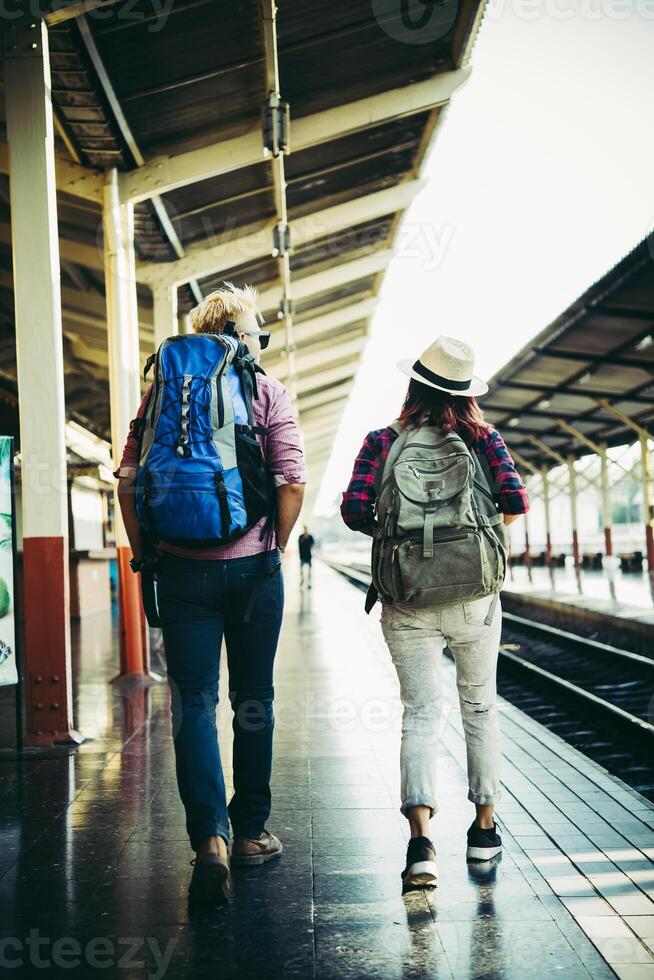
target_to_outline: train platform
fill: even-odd
[[[399,811],[400,708],[397,683],[374,613],[366,618],[361,594],[329,567],[316,562],[313,590],[300,592],[295,559],[286,560],[287,611],[276,671],[276,736],[271,829],[281,837],[286,849],[278,863],[235,871],[231,901],[223,907],[192,912],[186,900],[191,854],[177,797],[166,685],[107,684],[115,638],[110,617],[89,617],[77,639],[76,703],[78,727],[92,738],[71,755],[20,763],[0,761],[0,951],[13,976],[49,967],[48,976],[93,975],[141,977],[353,977],[398,978],[447,977],[613,977],[637,980],[654,977],[654,805],[504,700],[500,702],[504,754],[503,798],[497,809],[506,850],[493,864],[465,865],[465,832],[474,812],[466,797],[464,744],[451,660],[444,660],[444,723],[440,757],[440,810],[433,824],[441,879],[437,890],[400,893],[408,826]],[[218,718],[223,758],[229,770],[231,721],[224,670]]]
[[[539,608],[569,620],[595,623],[599,629],[604,625],[610,630],[623,629],[651,640],[651,628],[654,624],[654,580],[646,570],[641,573],[623,573],[618,570],[611,574],[604,570],[574,570],[571,566],[550,568],[515,565],[510,568],[503,592],[512,608],[525,603],[532,609]]]

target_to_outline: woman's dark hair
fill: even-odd
[[[490,427],[483,414],[482,410],[474,397],[452,395],[411,379],[399,418],[404,427],[414,428],[427,425],[440,426],[445,432],[456,431],[468,445],[480,438]]]

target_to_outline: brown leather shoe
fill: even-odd
[[[213,854],[208,854],[197,858],[192,862],[194,868],[189,890],[189,901],[195,903],[224,903],[229,897],[229,863],[226,858]]]
[[[276,858],[282,854],[283,848],[281,841],[265,830],[257,839],[235,836],[232,848],[231,859],[232,865],[259,865]]]

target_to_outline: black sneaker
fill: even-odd
[[[430,839],[426,837],[410,838],[407,851],[406,866],[401,876],[405,885],[414,886],[437,886],[438,872],[436,862],[436,854],[434,846]]]
[[[481,829],[474,820],[467,832],[467,850],[466,854],[467,860],[480,861],[487,861],[491,859],[501,852],[502,848],[502,842],[497,830],[497,826],[494,822],[492,829]]]
[[[189,890],[189,901],[193,903],[224,903],[229,897],[229,877],[230,873],[229,864],[226,859],[210,853],[193,861],[194,868]]]

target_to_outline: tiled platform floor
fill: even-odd
[[[446,661],[445,723],[440,757],[441,809],[433,824],[442,878],[436,892],[400,892],[407,826],[398,809],[399,706],[396,681],[374,616],[364,617],[361,594],[321,563],[315,569],[313,591],[299,595],[294,560],[286,568],[288,610],[276,675],[277,719],[272,829],[283,838],[286,850],[279,863],[235,872],[233,901],[226,907],[192,913],[185,902],[191,859],[176,794],[166,688],[130,691],[105,684],[106,621],[86,622],[79,690],[78,727],[96,737],[71,757],[22,764],[0,763],[0,964],[24,963],[23,971],[9,967],[7,975],[202,978],[447,978],[623,977],[632,980],[654,978],[654,811],[650,804],[509,705],[502,703],[505,759],[503,800],[498,809],[507,850],[494,866],[465,866],[465,831],[474,810],[465,798],[464,751],[450,661]],[[222,698],[219,719],[224,759],[229,759],[230,717]]]

